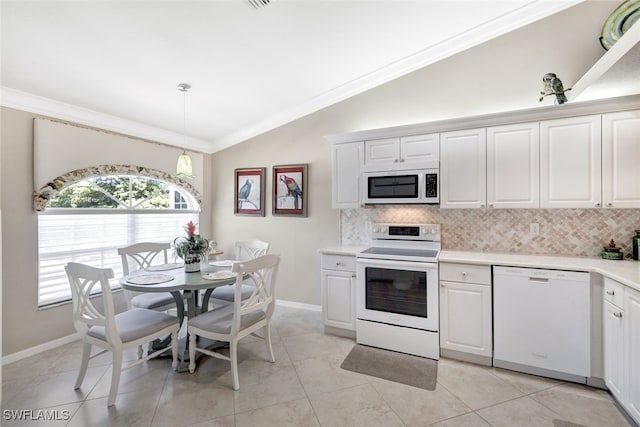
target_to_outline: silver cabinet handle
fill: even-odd
[[[606,294],[611,296],[615,295],[615,291],[613,290],[608,290],[607,289]]]
[[[614,317],[618,318],[622,318],[622,313],[620,312],[615,312],[614,314],[613,312]]]
[[[400,159],[400,162],[404,162],[406,160],[404,159]]]
[[[494,205],[493,204],[489,204],[488,208],[489,207],[490,208],[494,208]]]
[[[465,271],[461,272],[462,277],[465,278],[466,278],[467,274],[467,272],[463,272]]]
[[[485,204],[481,204],[480,206],[481,208],[485,208]]]
[[[596,204],[595,202],[595,207],[600,207],[601,205],[601,204],[597,202]]]
[[[340,266],[345,265],[341,262],[336,262],[335,264],[336,266]]]
[[[610,202],[606,204],[607,207],[611,207],[614,205]]]
[[[394,163],[397,163],[398,161],[398,159],[394,159]]]

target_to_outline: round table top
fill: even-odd
[[[119,279],[120,285],[125,289],[140,292],[168,292],[184,290],[202,290],[235,283],[236,279],[235,275],[227,277],[214,279],[202,277],[210,273],[214,273],[220,271],[230,271],[230,268],[224,268],[208,265],[202,265],[201,271],[186,273],[183,266],[165,270],[159,270],[155,269],[151,271],[143,269],[134,272]],[[171,276],[171,279],[161,283],[141,284],[132,283],[128,280],[134,278],[138,278],[144,281],[144,276]],[[149,277],[150,281],[153,281],[153,277]],[[164,278],[158,277],[159,281]]]

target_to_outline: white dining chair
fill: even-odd
[[[121,257],[123,272],[125,276],[136,270],[146,268],[157,264],[168,263],[168,251],[171,247],[170,243],[141,242],[116,249]],[[143,308],[158,311],[166,311],[175,307],[175,301],[173,297],[170,293],[141,293],[125,290],[123,289],[126,303],[128,309],[137,308]]]
[[[237,241],[235,244],[236,253],[235,254],[235,260],[240,261],[253,259],[263,255],[267,254],[270,246],[268,242],[257,240],[247,240],[245,241]],[[224,286],[214,289],[211,295],[212,302],[225,303],[229,303],[234,301],[235,291],[235,283],[234,285]],[[249,297],[253,292],[253,286],[247,280],[242,286],[242,298],[245,299]]]
[[[180,327],[179,318],[168,314],[146,309],[135,309],[116,314],[109,279],[114,277],[113,269],[103,269],[77,263],[69,263],[64,267],[71,287],[73,310],[73,323],[82,340],[82,359],[77,379],[74,388],[79,389],[83,381],[90,360],[108,351],[112,351],[112,368],[111,383],[107,405],[113,406],[118,390],[121,372],[165,352],[168,348],[160,349],[124,367],[122,366],[123,352],[129,348],[143,345],[145,343],[171,334],[172,366],[176,370],[178,361],[178,331]],[[91,357],[92,344],[104,349]],[[101,299],[90,296],[97,291],[102,291]]]
[[[189,353],[190,357],[189,370],[192,374],[195,370],[195,353],[199,352],[214,357],[230,361],[233,390],[239,390],[238,363],[237,357],[239,340],[249,335],[264,339],[269,361],[275,362],[271,341],[270,323],[275,307],[275,299],[276,277],[280,259],[279,255],[267,254],[251,260],[234,263],[232,270],[236,275],[236,289],[233,303],[217,307],[194,318],[189,320],[187,328],[189,336]],[[198,347],[198,337],[203,337],[229,343],[229,356],[210,350]],[[242,291],[241,284],[246,276],[252,282],[254,291],[248,299],[242,299]],[[255,332],[262,331],[261,336]]]

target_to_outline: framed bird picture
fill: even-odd
[[[272,214],[275,216],[307,216],[308,187],[307,176],[307,164],[300,164],[296,165],[283,165],[273,166],[273,193]]]
[[[265,186],[265,174],[266,168],[245,168],[243,169],[235,169],[234,192],[234,213],[237,215],[260,216],[265,216],[264,200]]]

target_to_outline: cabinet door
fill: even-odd
[[[602,180],[603,202],[604,207],[623,208],[635,208],[640,207],[640,169],[639,165],[640,157],[640,110],[603,115],[602,120],[602,149],[603,173]]]
[[[400,142],[399,138],[392,138],[386,139],[365,141],[365,153],[364,170],[368,171],[393,170],[398,168],[398,164],[400,160]]]
[[[574,208],[597,207],[601,206],[601,115],[579,117],[540,122],[540,180],[541,208]]]
[[[361,206],[361,171],[363,159],[363,141],[343,144],[336,144],[332,146],[332,208],[356,208]]]
[[[624,392],[625,388],[624,359],[624,349],[623,345],[624,333],[624,316],[622,310],[606,300],[604,303],[603,342],[604,352],[604,380],[611,393],[623,404],[625,399]]]
[[[539,123],[522,124],[487,128],[487,207],[492,208],[539,208]]]
[[[627,345],[625,363],[628,381],[627,386],[627,397],[626,406],[627,410],[636,422],[640,423],[640,293],[627,287],[625,301],[625,313],[626,317],[625,330],[625,341]]]
[[[324,324],[330,326],[355,331],[355,272],[348,272],[329,270],[322,270],[322,296],[323,316]]]
[[[441,142],[440,150],[441,156],[441,167],[440,171],[441,181],[440,208],[484,208],[486,201],[486,130],[482,128],[463,131],[449,132],[440,134]]]
[[[492,356],[492,320],[491,297],[491,285],[482,285],[440,281],[440,342],[441,348],[448,349],[490,357]]]
[[[403,166],[414,169],[420,169],[428,167],[435,168],[439,167],[439,134],[431,134],[427,135],[422,135],[400,138],[400,161]]]

